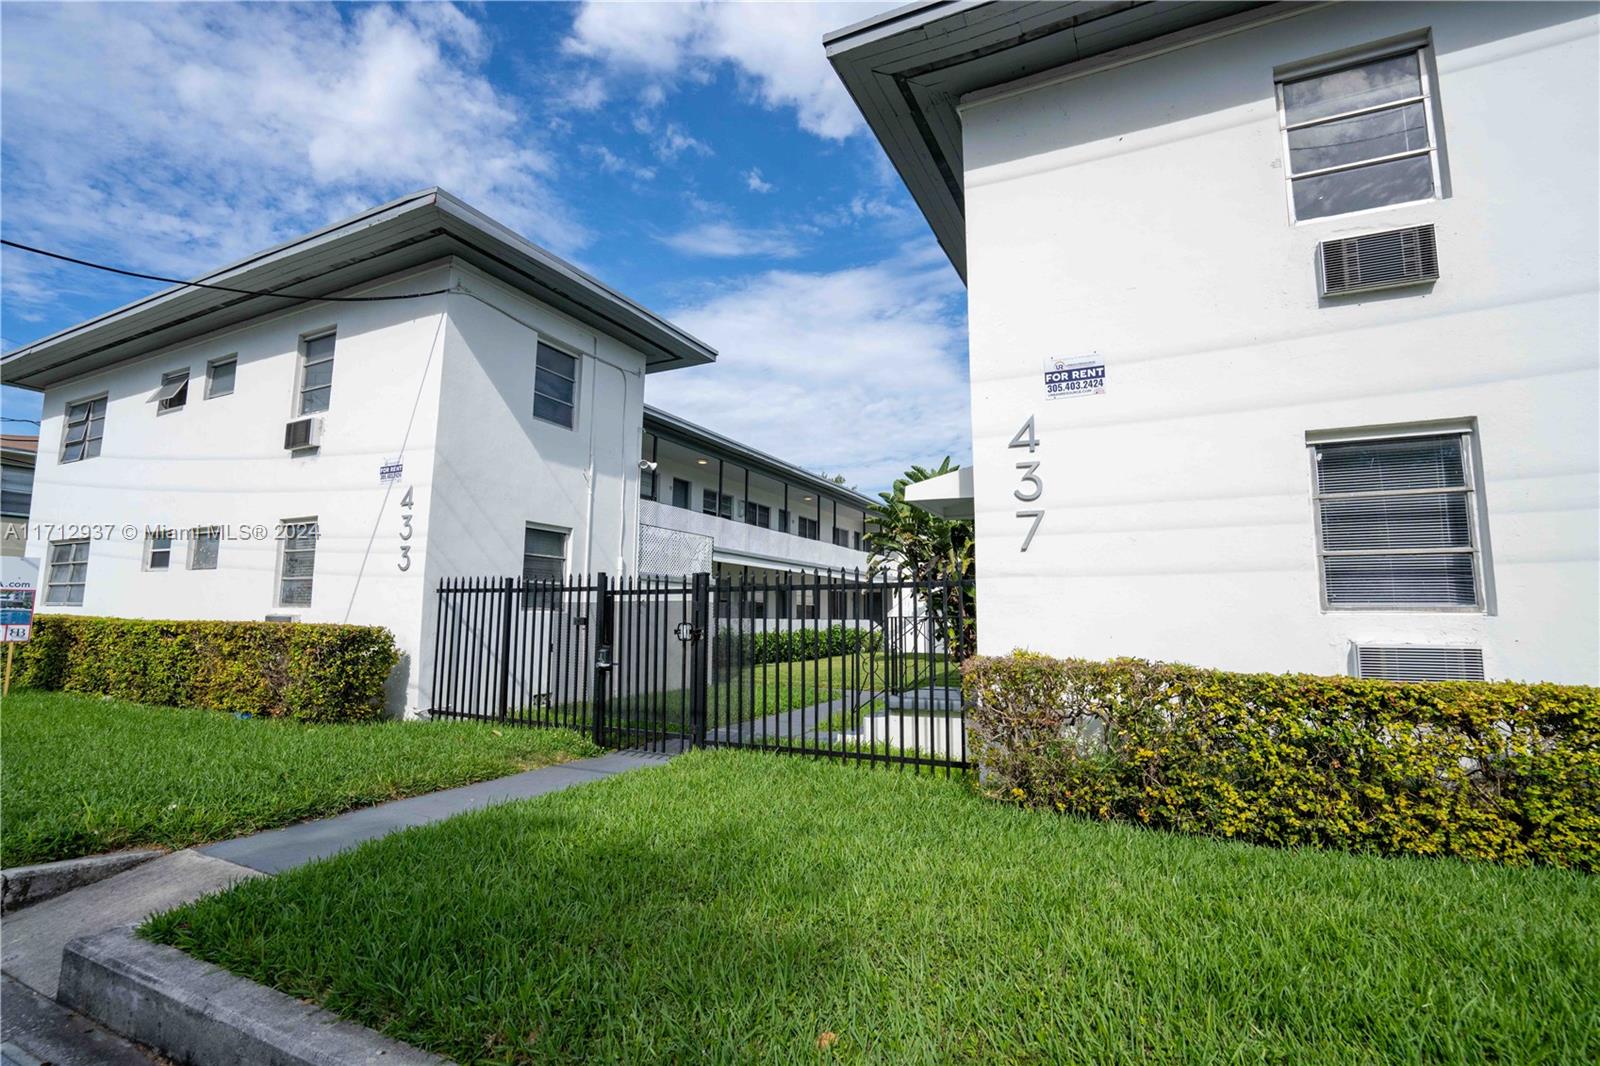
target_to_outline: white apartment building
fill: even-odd
[[[1600,682],[1600,6],[1590,3],[932,3],[911,5],[828,36],[826,51],[968,286],[974,471],[914,491],[931,510],[976,516],[983,653],[1023,648],[1096,659],[1126,655],[1247,671]]]
[[[44,391],[27,552],[40,563],[39,611],[127,617],[345,622],[387,626],[404,656],[392,687],[391,710],[427,708],[436,590],[442,578],[497,575],[548,578],[638,572],[642,528],[687,530],[718,545],[695,569],[723,562],[796,569],[865,566],[855,540],[864,501],[853,493],[661,414],[650,416],[672,432],[644,434],[646,375],[714,361],[715,350],[439,189],[398,200],[196,279],[209,287],[173,288],[13,351],[0,364],[6,383]],[[739,506],[715,517],[655,503],[654,481],[675,475],[679,447],[692,451],[686,471],[695,492],[712,484],[697,459],[715,460]],[[769,508],[773,476],[797,498],[794,536]],[[824,499],[819,527],[799,524]],[[835,526],[849,531],[850,548],[833,541]]]

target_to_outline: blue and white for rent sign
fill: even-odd
[[[1103,394],[1105,390],[1105,362],[1097,355],[1082,359],[1048,358],[1044,361],[1045,397],[1049,399],[1077,396]]]

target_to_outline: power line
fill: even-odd
[[[448,288],[415,293],[371,296],[324,296],[246,289],[186,280],[133,271],[82,259],[23,244],[7,239],[0,239],[0,245],[81,266],[138,279],[161,282],[178,286],[213,290],[249,296],[275,297],[298,300],[314,300],[334,302],[375,302],[403,300],[442,295],[451,292]]]
[[[36,425],[40,424],[40,420],[11,416],[2,416],[0,421],[7,421],[31,423]]]

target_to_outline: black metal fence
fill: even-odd
[[[795,573],[769,582],[709,577],[609,579],[605,574],[558,583],[503,578],[446,580],[440,583],[432,676],[433,715],[585,730],[604,746],[675,752],[693,746],[738,747],[951,771],[969,765],[958,663],[974,646],[975,614],[971,582],[923,582],[845,574]]]

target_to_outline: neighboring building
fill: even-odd
[[[180,286],[8,353],[3,364],[7,383],[44,390],[40,457],[30,520],[40,535],[28,553],[42,562],[39,610],[115,616],[377,623],[392,629],[404,656],[404,706],[412,710],[428,706],[436,588],[443,577],[522,574],[533,577],[637,573],[641,522],[710,534],[714,561],[777,567],[858,565],[866,556],[801,537],[750,529],[694,513],[669,513],[639,500],[646,374],[713,362],[714,350],[440,190],[428,189],[196,279],[231,289],[293,293],[295,298]],[[801,472],[663,415],[650,416],[660,430],[658,473],[671,477],[680,443],[724,465],[725,491],[765,504],[766,483],[730,486],[735,461],[758,480],[775,473],[802,495],[823,490]],[[859,530],[859,496],[829,485],[823,526]],[[691,479],[696,493],[710,483],[703,472]]]
[[[919,3],[830,35],[826,50],[968,287],[975,479],[948,478],[909,494],[946,513],[975,512],[984,652],[1022,647],[1091,658],[1129,655],[1243,670],[1600,682],[1600,116],[1600,7],[1594,4]]]
[[[676,576],[705,570],[734,583],[798,585],[790,603],[767,603],[765,593],[736,598],[744,611],[763,617],[833,617],[826,599],[803,587],[816,581],[807,574],[866,571],[868,558],[863,543],[870,499],[862,494],[657,409],[645,407],[640,486],[640,572]]]
[[[26,545],[38,441],[37,435],[0,434],[0,557],[22,557]]]

